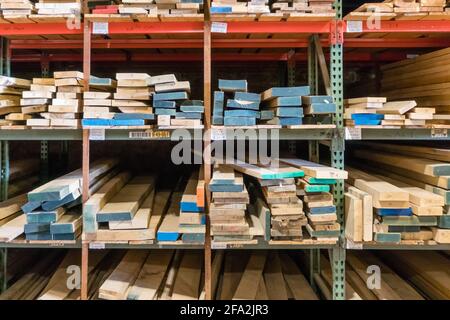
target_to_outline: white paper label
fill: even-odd
[[[95,128],[89,130],[89,140],[105,140],[105,129],[103,128]]]
[[[222,141],[226,140],[226,129],[218,128],[212,128],[211,131],[211,140],[216,141]]]
[[[362,135],[361,128],[357,127],[346,127],[345,130],[345,139],[348,140],[360,140],[362,139]]]
[[[149,139],[151,136],[149,132],[143,131],[138,131],[134,132],[129,132],[129,138],[132,139]]]
[[[93,26],[92,33],[95,34],[108,34],[109,32],[108,22],[93,22]]]
[[[89,249],[105,249],[105,243],[101,242],[90,242],[89,245]]]
[[[363,21],[347,21],[347,25],[346,30],[347,33],[362,33],[363,31]]]
[[[447,129],[439,128],[432,128],[431,133],[431,137],[434,138],[447,138],[448,136],[448,131]]]
[[[211,32],[214,33],[227,33],[227,23],[225,22],[212,22],[211,27]]]
[[[227,248],[227,244],[225,243],[216,242],[212,242],[211,247],[213,249],[225,249]]]

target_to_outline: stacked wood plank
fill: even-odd
[[[37,10],[37,14],[33,14],[28,17],[35,22],[62,22],[72,18],[81,17],[81,13],[82,9],[80,0],[41,0],[35,4]]]
[[[340,233],[340,225],[337,221],[337,217],[336,208],[333,202],[332,194],[330,193],[332,185],[336,184],[338,179],[347,179],[347,172],[300,159],[295,159],[281,158],[281,162],[298,168],[304,171],[305,176],[297,178],[296,185],[297,183],[296,193],[303,200],[304,210],[308,219],[308,223],[306,228],[311,238],[322,240],[337,240]]]
[[[304,86],[302,87],[277,87],[266,90],[261,94],[265,110],[261,112],[265,112],[272,111],[269,115],[264,117],[265,123],[285,126],[292,125],[301,125],[304,114],[302,106],[302,96],[310,95],[310,90],[309,86]],[[270,116],[274,117],[271,119],[266,119],[271,117]]]
[[[401,100],[412,99],[417,102],[417,110],[413,110],[408,118],[410,122],[424,124],[428,127],[447,127],[450,123],[449,79],[442,74],[449,68],[448,60],[450,56],[450,49],[444,49],[421,55],[415,58],[402,61],[386,65],[382,67],[383,75],[381,83],[382,87],[382,94],[392,100]]]
[[[0,115],[2,118],[0,121],[1,127],[5,129],[10,128],[23,128],[26,123],[26,118],[30,116],[25,115],[21,112],[20,103],[20,99],[22,92],[30,88],[30,81],[25,79],[16,78],[3,76],[0,76]]]
[[[4,0],[0,2],[0,8],[4,19],[11,22],[16,23],[25,22],[29,22],[27,16],[28,16],[35,12],[35,6],[31,1],[27,0],[12,0],[6,1]]]
[[[447,180],[450,166],[448,162],[437,161],[436,158],[443,159],[448,156],[445,149],[440,150],[432,148],[369,144],[377,153],[362,149],[356,150],[353,155],[366,165],[358,165],[367,172],[351,168],[349,172],[351,177],[350,182],[355,187],[372,195],[374,212],[376,216],[374,230],[377,241],[397,242],[410,240],[419,243],[431,243],[430,240],[440,243],[448,243],[449,239],[449,185]],[[354,221],[359,221],[361,216],[360,205],[352,202],[356,207],[348,212]],[[419,150],[426,150],[422,159]],[[436,152],[436,157],[431,153]],[[355,238],[360,240],[360,235]],[[385,152],[387,149],[390,153]]]
[[[374,2],[365,3],[343,18],[346,20],[366,20],[367,18],[374,17],[384,20],[448,20],[449,12],[446,8],[446,0],[386,0],[378,4]]]
[[[285,253],[279,253],[275,251],[266,252],[262,251],[255,251],[250,254],[233,251],[224,254],[218,250],[213,260],[212,281],[212,290],[213,294],[217,300],[294,300],[318,300],[317,296],[293,259]]]
[[[345,125],[348,126],[375,125],[379,125],[383,124],[383,120],[384,118],[382,114],[377,114],[377,110],[382,109],[385,102],[387,102],[386,98],[380,97],[363,97],[359,98],[348,99],[344,100],[344,105],[345,111],[344,113]],[[400,116],[400,119],[396,119],[398,120],[404,120],[404,116]],[[403,125],[403,121],[401,122]]]
[[[56,90],[54,78],[33,78],[32,83],[30,87],[30,91],[22,91],[21,108],[22,114],[27,115],[26,124],[29,127],[50,127],[50,122],[48,108],[55,95]]]
[[[316,96],[303,96],[302,99],[304,112],[306,116],[304,119],[307,124],[332,124],[332,115],[336,113],[337,108],[332,96]]]

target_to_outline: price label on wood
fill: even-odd
[[[347,25],[346,30],[347,33],[362,33],[363,31],[363,21],[347,21]]]
[[[448,136],[448,131],[447,129],[439,128],[432,128],[431,133],[431,137],[434,138],[447,138]]]
[[[90,242],[89,245],[89,249],[105,249],[105,243],[101,242]]]
[[[361,128],[357,127],[346,127],[345,130],[345,140],[361,140],[362,138],[362,132]]]
[[[105,35],[109,33],[109,26],[108,22],[93,22],[92,29],[92,33],[95,34],[101,34]]]
[[[105,129],[103,128],[95,128],[89,130],[89,140],[94,140],[101,141],[105,140]]]
[[[211,247],[213,249],[227,249],[227,244],[225,243],[216,242],[212,242]]]
[[[222,141],[226,140],[226,129],[224,128],[212,128],[211,131],[211,140],[216,141]]]
[[[214,33],[227,33],[227,23],[225,22],[212,22],[211,27],[211,32]]]

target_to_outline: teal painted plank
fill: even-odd
[[[302,99],[302,104],[304,104],[308,105],[314,103],[334,103],[334,101],[333,97],[325,95],[318,95],[316,96],[303,96]]]
[[[62,199],[57,201],[47,201],[42,203],[42,207],[43,211],[51,211],[57,209],[57,208],[65,205],[81,197],[81,193],[79,189],[78,188],[75,192],[71,193]]]
[[[183,119],[202,119],[203,117],[203,113],[195,112],[176,112],[176,118]]]
[[[59,241],[66,240],[76,240],[77,236],[73,233],[61,233],[57,234],[51,234],[52,238],[52,240],[61,240]]]
[[[222,116],[218,116],[214,115],[213,117],[212,115],[212,124],[215,125],[223,125],[224,123],[224,117]]]
[[[270,120],[274,118],[274,112],[271,110],[261,110],[260,113],[260,119],[263,120]]]
[[[97,222],[101,222],[120,221],[130,221],[133,217],[130,212],[119,212],[115,213],[98,213],[96,214],[97,220]]]
[[[374,239],[376,242],[387,243],[400,243],[401,241],[401,233],[374,233]]]
[[[176,109],[167,109],[159,108],[155,108],[154,111],[155,115],[171,115],[175,116],[177,112]]]
[[[48,212],[35,212],[27,213],[26,215],[27,219],[27,223],[52,223],[57,221],[64,212],[65,211],[60,211],[56,210],[58,211]]]
[[[42,202],[40,201],[32,202],[28,201],[30,202],[25,203],[21,208],[24,213],[28,213],[33,211],[34,210],[39,208],[40,207]]]
[[[259,111],[251,110],[226,110],[225,113],[225,117],[249,117],[260,118],[260,113]]]
[[[63,199],[65,197],[71,193],[70,188],[67,184],[63,186],[50,186],[48,187],[44,190],[40,192],[29,192],[27,196],[29,201],[32,202],[55,201]]]
[[[227,108],[240,109],[244,109],[259,110],[260,108],[260,106],[258,102],[250,102],[240,101],[232,99],[228,99],[227,102]]]
[[[276,116],[281,117],[303,117],[303,109],[300,107],[281,107],[276,109]]]
[[[201,100],[186,100],[181,103],[182,108],[183,106],[196,107],[204,107],[204,102]]]
[[[48,232],[50,229],[50,223],[28,223],[24,225],[24,232],[27,233],[33,233]]]
[[[302,104],[302,97],[300,96],[292,96],[290,97],[279,97],[271,101],[271,105],[277,107],[285,106],[287,107],[291,106],[292,107],[300,107]]]
[[[227,126],[251,126],[256,125],[256,118],[246,117],[224,117],[224,125]]]
[[[40,233],[29,233],[25,235],[27,241],[28,240],[52,240],[52,238],[50,232],[44,232]]]
[[[235,92],[234,97],[235,100],[248,101],[254,102],[258,102],[258,104],[261,100],[261,95],[257,93],[241,92]]]
[[[274,87],[270,89],[271,91],[270,97],[273,98],[280,97],[301,96],[305,96],[310,94],[310,87],[308,86],[299,86],[295,87]]]
[[[330,192],[330,186],[328,185],[308,185],[305,187],[305,191],[308,192],[314,193],[317,192]]]
[[[219,79],[219,82],[218,86],[219,90],[228,92],[243,91],[247,92],[247,80],[231,80]]]
[[[216,116],[223,116],[224,106],[224,92],[220,91],[215,91],[214,94],[213,111],[213,115]]]
[[[324,103],[314,103],[305,107],[305,114],[329,114],[336,113],[336,105],[333,103],[328,104]]]
[[[202,106],[181,106],[180,109],[183,112],[191,112],[204,113],[204,107]]]
[[[445,215],[438,217],[438,227],[441,228],[446,229],[450,229],[450,215],[446,214],[448,215]]]
[[[153,101],[169,100],[185,100],[189,98],[188,93],[184,91],[178,91],[174,92],[160,93],[155,93],[153,96]]]
[[[383,224],[393,226],[436,226],[438,222],[437,217],[431,216],[417,216],[413,215],[411,216],[404,216],[400,217],[396,216],[386,216],[382,218]]]
[[[203,233],[186,233],[181,236],[183,243],[189,243],[193,244],[196,243],[203,244],[205,241],[205,234]]]
[[[155,108],[159,108],[172,109],[176,108],[176,102],[174,101],[167,101],[162,100],[158,101],[153,101],[153,107]]]
[[[311,228],[307,228],[308,232],[309,233],[311,237],[322,238],[326,237],[327,238],[332,238],[339,237],[340,233],[340,231],[338,230],[326,230],[316,231]]]
[[[305,177],[305,181],[312,184],[322,184],[333,185],[337,183],[337,180],[335,179],[323,179],[312,177]]]

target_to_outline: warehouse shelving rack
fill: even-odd
[[[295,85],[295,62],[307,60],[309,84],[314,92],[318,92],[320,58],[329,59],[329,86],[339,109],[334,119],[335,128],[321,129],[280,129],[280,140],[309,140],[310,160],[319,161],[319,141],[326,140],[330,148],[332,167],[344,169],[345,130],[343,123],[343,60],[366,62],[377,61],[394,61],[406,58],[404,49],[413,47],[434,48],[450,46],[450,40],[438,38],[396,38],[384,39],[357,37],[349,31],[347,23],[342,20],[342,0],[335,0],[337,15],[335,20],[314,22],[227,22],[227,34],[277,34],[278,38],[262,39],[217,37],[211,30],[212,25],[206,13],[204,22],[112,22],[108,24],[108,34],[158,34],[183,35],[183,39],[92,39],[92,24],[85,21],[79,29],[70,29],[64,23],[0,24],[0,34],[2,41],[0,72],[9,76],[11,62],[35,61],[41,63],[43,72],[48,72],[48,63],[55,61],[82,61],[85,79],[89,79],[91,63],[106,61],[203,61],[204,83],[205,129],[210,129],[211,101],[211,64],[217,61],[285,61],[288,67],[288,85]],[[157,244],[131,245],[78,241],[74,243],[39,243],[13,242],[0,245],[3,260],[2,267],[6,268],[7,248],[82,248],[82,300],[87,298],[87,267],[89,250],[104,248],[153,249],[173,248],[188,249],[205,249],[205,284],[206,298],[211,300],[211,249],[211,238],[207,236],[205,245],[177,245]],[[47,160],[47,141],[58,140],[80,140],[83,145],[83,178],[87,181],[89,166],[89,129],[69,130],[44,130],[0,130],[0,155],[1,189],[4,196],[8,183],[9,158],[8,141],[19,140],[32,140],[41,141],[41,159]],[[329,250],[333,276],[333,299],[345,299],[345,249],[360,249],[347,244],[342,233],[338,245],[309,244],[299,245],[281,245],[264,243],[231,246],[225,249],[308,249],[310,260],[310,278],[313,283],[313,274],[320,271],[320,249]],[[362,33],[411,33],[415,32],[432,33],[450,32],[450,21],[381,21],[381,28],[375,31],[362,25]],[[361,140],[401,139],[405,140],[420,139],[426,140],[449,139],[440,132],[432,132],[428,129],[386,130],[362,129]],[[182,48],[203,49],[203,52],[182,54],[172,53],[157,54],[143,53],[93,53],[92,49],[110,49]],[[245,48],[286,49],[285,53],[274,52],[254,53],[212,53],[214,48]],[[12,52],[21,49],[82,49],[84,53],[16,54]],[[105,140],[142,140],[130,137],[134,129],[105,130]],[[341,180],[333,190],[338,213],[339,221],[343,226],[343,198],[344,186]],[[346,48],[397,48],[392,52],[387,52],[374,55],[366,52],[343,52],[344,41]],[[370,244],[364,244],[361,249],[416,249],[411,247]],[[315,47],[311,37],[314,33],[324,36],[319,41],[322,47],[329,47],[329,54],[324,55]],[[29,39],[35,35],[66,36],[65,40],[41,39]],[[149,135],[144,140],[168,140],[169,135]],[[205,165],[205,181],[211,178],[211,167]],[[298,39],[281,36],[289,34],[302,34]],[[89,198],[86,187],[83,191],[83,202]],[[435,246],[429,249],[448,249],[448,246]],[[300,48],[308,48],[307,53],[294,51]],[[212,142],[207,136],[204,147]],[[205,7],[210,8],[207,1]],[[84,87],[88,88],[87,80]]]

